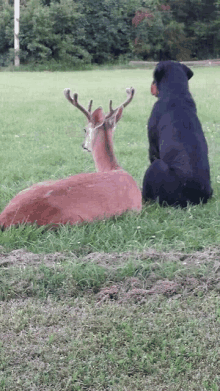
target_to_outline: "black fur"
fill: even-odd
[[[177,62],[168,61],[158,63],[154,72],[154,83],[156,84],[158,92],[158,100],[155,104],[148,122],[149,154],[151,164],[145,174],[143,182],[143,190],[142,194],[145,201],[149,199],[156,200],[161,204],[187,206],[187,201],[196,204],[202,202],[206,203],[212,194],[210,182],[210,171],[208,159],[208,150],[206,140],[199,120],[197,116],[196,107],[195,103],[188,89],[188,80],[193,76],[193,72],[186,66]]]

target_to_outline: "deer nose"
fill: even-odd
[[[85,145],[85,143],[82,143],[82,147],[85,151],[90,152],[89,150]]]

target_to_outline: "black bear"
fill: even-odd
[[[185,65],[178,62],[170,61],[159,62],[155,69],[153,82],[151,86],[151,93],[159,98],[154,106],[148,122],[149,152],[149,156],[151,164],[144,175],[142,195],[145,201],[151,199],[157,201],[161,204],[176,205],[186,207],[189,201],[193,204],[206,203],[212,194],[212,189],[210,183],[210,170],[208,158],[208,149],[206,140],[199,120],[197,116],[196,106],[188,88],[188,80],[193,76],[193,72]]]

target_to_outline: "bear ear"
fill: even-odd
[[[165,65],[163,63],[159,63],[156,68],[154,72],[154,82],[156,82],[156,84],[160,83],[160,81],[161,81],[165,74]]]
[[[182,67],[187,76],[188,80],[190,80],[194,73],[193,72],[193,71],[184,64],[181,64]]]

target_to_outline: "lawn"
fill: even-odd
[[[63,88],[68,87],[78,92],[80,101],[85,106],[92,97],[94,109],[101,105],[107,112],[109,100],[113,99],[114,108],[125,100],[125,87],[133,85],[136,89],[135,98],[125,110],[122,120],[118,124],[115,134],[115,152],[118,160],[124,169],[134,176],[137,182],[141,186],[144,173],[149,163],[146,127],[146,122],[155,99],[149,91],[153,70],[111,70],[57,73],[0,73],[2,90],[1,133],[0,211],[2,210],[13,196],[21,190],[37,182],[49,179],[62,178],[82,172],[95,171],[91,154],[84,153],[81,147],[85,119],[81,112],[70,105],[63,96]],[[154,204],[147,204],[139,216],[131,213],[117,219],[117,225],[115,219],[68,229],[64,227],[54,234],[50,231],[43,234],[41,228],[13,229],[0,234],[0,240],[7,250],[19,248],[25,248],[35,252],[74,251],[85,253],[85,245],[90,251],[125,251],[135,249],[141,250],[150,246],[161,250],[177,249],[183,251],[194,251],[218,243],[220,239],[219,201],[220,161],[220,114],[218,108],[220,89],[218,78],[219,68],[195,68],[195,74],[190,83],[190,88],[197,103],[198,113],[202,123],[209,146],[209,154],[211,169],[212,185],[214,189],[214,198],[205,206],[190,207],[185,210],[170,208],[163,209]]]
[[[185,209],[168,207],[164,209],[153,203],[146,204],[139,215],[131,212],[112,219],[79,226],[65,226],[55,230],[46,230],[33,226],[11,228],[0,233],[0,389],[30,391],[91,390],[150,390],[157,391],[220,390],[220,219],[220,114],[219,110],[220,92],[219,67],[193,68],[194,76],[189,83],[208,144],[214,197],[205,205],[189,206]],[[82,172],[91,172],[95,170],[91,154],[84,153],[81,147],[85,117],[65,100],[63,90],[67,87],[79,94],[79,100],[84,106],[93,98],[93,109],[101,105],[107,113],[110,98],[114,108],[124,101],[126,87],[132,86],[137,90],[133,101],[125,110],[115,132],[115,154],[122,167],[130,173],[141,187],[144,173],[149,163],[146,124],[155,99],[150,93],[152,69],[107,69],[79,72],[0,72],[1,99],[0,162],[0,211],[21,190],[39,181],[62,178]]]

